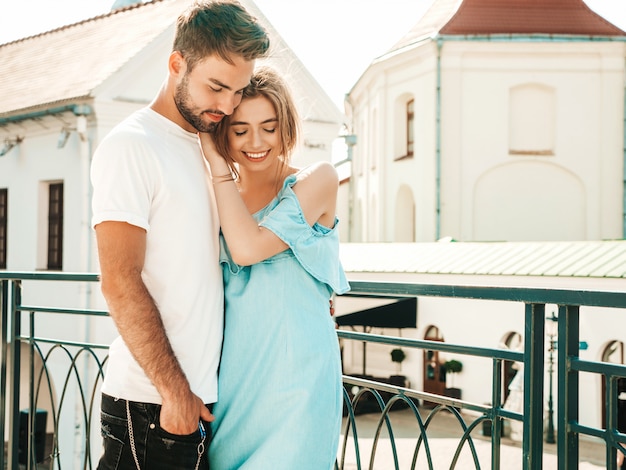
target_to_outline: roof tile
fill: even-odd
[[[110,13],[34,36],[11,42],[0,46],[0,117],[8,114],[91,95],[93,90],[122,66],[165,29],[174,22],[189,0],[154,0],[154,1],[125,8]]]
[[[435,0],[425,14],[407,34],[390,49],[389,53],[438,34],[445,35],[497,35],[532,34],[563,35],[601,36],[626,36],[625,32],[594,12],[581,0]]]
[[[594,12],[581,0],[464,0],[451,20],[441,28],[440,33],[453,35],[480,34],[550,34],[573,35],[606,36],[624,36],[626,33]]]

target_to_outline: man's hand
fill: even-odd
[[[210,422],[215,419],[200,398],[191,392],[183,396],[178,395],[176,398],[169,400],[163,400],[160,415],[160,427],[171,434],[180,435],[188,435],[193,433],[198,429],[199,419]]]
[[[331,317],[334,317],[335,313],[334,303],[332,298],[329,300],[330,304],[330,313]],[[335,329],[339,329],[339,326],[335,319],[333,318],[335,326]]]

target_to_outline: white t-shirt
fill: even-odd
[[[93,227],[104,221],[123,221],[147,230],[147,243],[143,279],[161,314],[169,340],[193,391],[207,404],[217,401],[217,371],[223,335],[223,284],[219,258],[219,220],[208,169],[200,150],[198,138],[148,107],[135,113],[113,129],[102,141],[94,154],[91,170],[93,189]],[[120,336],[111,345],[102,391],[109,395],[134,401],[160,404],[163,399],[132,356]]]

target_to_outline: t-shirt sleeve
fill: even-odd
[[[342,294],[350,290],[339,256],[339,237],[337,226],[339,221],[336,219],[332,229],[316,224],[312,227],[308,225],[303,213],[297,197],[289,186],[282,193],[280,200],[274,209],[267,214],[261,221],[259,225],[272,231],[287,244],[305,270],[314,277],[330,286],[332,290],[338,294]]]
[[[151,202],[154,195],[158,174],[146,145],[137,139],[118,134],[106,137],[95,151],[91,166],[91,180],[93,188],[92,203],[92,228],[104,221],[116,221],[125,222],[149,230],[149,221]]]

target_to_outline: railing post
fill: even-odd
[[[35,390],[34,356],[35,352],[34,343],[35,329],[34,313],[30,311],[29,318],[29,356],[28,360],[29,364],[29,371],[28,375],[29,381],[29,397],[28,416],[27,433],[28,437],[26,449],[27,453],[27,470],[36,469],[35,446],[35,419],[36,413]],[[21,419],[21,411],[20,413],[20,421]]]
[[[544,356],[545,304],[526,304],[525,308],[524,361],[524,411],[523,434],[523,456],[522,469],[527,470],[537,470],[542,468],[543,440],[543,407],[544,385]]]
[[[492,422],[491,443],[492,447],[491,464],[491,470],[500,470],[501,456],[502,417],[500,417],[499,410],[501,409],[502,393],[502,360],[494,359],[493,367],[492,388],[492,416],[493,414]]]
[[[605,377],[606,382],[605,399],[605,411],[606,420],[605,433],[611,433],[618,428],[617,420],[618,418],[618,408],[617,404],[618,388],[618,377],[612,374],[607,374]],[[616,460],[616,450],[609,442],[605,436],[606,448],[606,468],[609,470],[618,470]]]
[[[0,453],[0,462],[6,462],[5,449],[5,443],[6,407],[7,396],[6,391],[7,380],[6,382],[7,363],[8,345],[7,340],[8,326],[8,280],[2,280],[0,283],[0,329],[1,339],[0,364]]]
[[[10,432],[7,464],[7,469],[12,470],[19,470],[18,458],[19,448],[19,395],[21,366],[20,353],[20,342],[15,339],[21,334],[21,323],[20,312],[18,308],[21,304],[21,281],[14,279],[11,283],[11,305],[9,319],[11,326],[9,340],[11,363],[11,371],[9,393],[9,434]]]
[[[579,371],[572,370],[570,366],[572,359],[576,360],[579,356],[579,306],[559,306],[557,343],[558,359],[558,389],[557,394],[558,398],[557,421],[560,424],[557,429],[557,444],[558,470],[574,470],[578,468],[579,448],[578,435],[570,430],[570,423],[577,423],[579,416]]]

